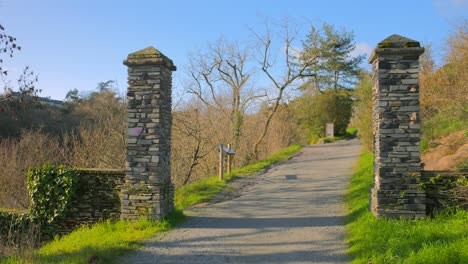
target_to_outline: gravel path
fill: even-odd
[[[256,176],[237,198],[203,207],[192,208],[184,212],[191,217],[176,229],[154,238],[148,242],[134,254],[121,259],[119,263],[346,263],[347,259],[344,238],[344,219],[346,212],[343,202],[344,193],[360,152],[360,146],[356,139],[331,144],[307,146],[296,156],[289,161],[273,167],[265,173]]]

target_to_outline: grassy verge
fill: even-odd
[[[462,210],[456,211],[446,211],[439,214],[434,218],[419,220],[396,220],[384,219],[376,220],[368,210],[369,206],[369,189],[373,182],[373,158],[371,153],[366,153],[361,156],[358,167],[351,181],[351,185],[346,197],[346,201],[350,209],[350,213],[347,219],[347,240],[354,263],[419,263],[423,264],[438,263],[468,263],[468,212]]]
[[[140,242],[150,238],[159,232],[171,229],[177,222],[181,221],[184,217],[180,211],[176,211],[162,221],[152,221],[143,219],[133,222],[128,221],[106,222],[97,223],[92,226],[84,226],[67,235],[48,243],[27,258],[12,257],[0,260],[0,263],[103,263],[111,263],[116,257],[132,251],[140,245]]]
[[[99,223],[89,227],[81,227],[70,234],[50,242],[38,250],[27,259],[13,257],[4,259],[0,259],[0,263],[111,263],[116,257],[132,251],[138,247],[141,242],[149,238],[162,231],[170,230],[175,224],[184,218],[182,210],[195,204],[208,200],[224,188],[227,182],[233,178],[257,172],[262,169],[275,163],[289,158],[301,149],[301,145],[293,145],[278,152],[264,160],[258,162],[245,167],[233,170],[231,174],[226,177],[226,181],[219,181],[217,177],[213,177],[192,183],[176,190],[175,198],[176,212],[171,215],[166,219],[160,222],[156,221],[140,220],[135,222],[123,221]]]
[[[251,174],[260,171],[260,170],[280,161],[287,160],[301,149],[300,145],[296,144],[283,149],[265,159],[238,169],[234,169],[231,174],[227,175],[225,181],[220,181],[217,176],[215,176],[192,183],[176,190],[175,197],[175,204],[177,209],[182,210],[191,206],[208,200],[223,189],[229,181],[233,178]]]

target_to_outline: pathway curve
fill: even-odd
[[[184,212],[191,217],[176,229],[149,241],[134,254],[121,259],[121,263],[346,263],[347,259],[344,238],[344,219],[346,212],[343,200],[345,191],[360,152],[360,146],[356,139],[329,144],[306,146],[298,155],[286,162],[274,167],[262,175],[252,188],[248,188],[241,196],[231,200],[199,208],[193,208]]]

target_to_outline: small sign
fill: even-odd
[[[227,153],[229,155],[234,155],[236,152],[235,151],[224,146],[223,145],[219,145],[218,148],[220,148],[222,146],[223,152]]]
[[[329,138],[333,138],[334,136],[334,123],[327,123],[326,126],[326,137]]]

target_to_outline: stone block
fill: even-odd
[[[424,204],[405,204],[404,206],[403,204],[403,209],[408,210],[412,210],[425,211],[426,209],[426,205]]]
[[[419,106],[403,106],[401,107],[400,107],[399,111],[411,112],[418,111],[419,111]]]
[[[151,145],[152,141],[150,140],[138,139],[137,142],[138,145]]]
[[[137,139],[135,138],[127,138],[126,140],[127,144],[133,144],[137,143]]]

